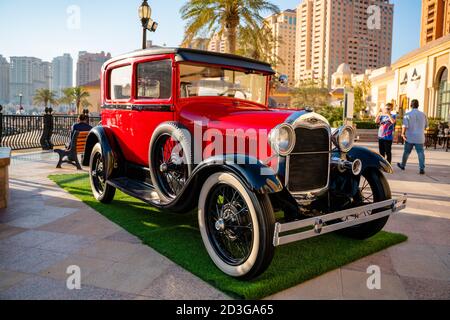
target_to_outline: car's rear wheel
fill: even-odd
[[[169,202],[176,198],[182,191],[186,183],[192,172],[191,143],[190,135],[188,131],[182,128],[176,123],[171,122],[163,124],[156,129],[149,147],[150,152],[149,156],[150,170],[152,182],[162,202]]]
[[[89,167],[90,169],[90,175],[89,173],[91,187],[94,197],[99,201],[103,203],[111,203],[115,195],[116,189],[107,183],[106,178],[106,170],[105,161],[102,150],[101,144],[97,143],[94,147],[91,154]]]
[[[357,207],[375,203],[391,199],[391,193],[389,185],[383,174],[377,170],[369,169],[364,172],[361,177],[359,187],[359,191],[354,199],[354,203],[353,207]],[[388,216],[367,223],[341,230],[339,233],[352,238],[362,240],[372,237],[383,229],[389,218]],[[364,214],[368,215],[383,211],[389,208],[380,208],[366,213]]]
[[[214,264],[223,272],[233,277],[249,279],[256,277],[265,271],[270,264],[274,255],[273,236],[275,222],[274,213],[269,199],[267,195],[258,196],[249,190],[236,175],[228,173],[217,173],[209,177],[204,184],[200,194],[198,216],[200,230],[205,247]]]

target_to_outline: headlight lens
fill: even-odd
[[[335,143],[340,150],[340,151],[344,152],[348,152],[349,151],[353,148],[355,137],[355,132],[352,126],[345,126],[340,128],[336,134],[335,139]]]
[[[272,130],[269,137],[272,148],[276,153],[282,156],[286,156],[290,154],[294,148],[296,141],[295,132],[291,125],[287,124],[283,124],[278,126]]]

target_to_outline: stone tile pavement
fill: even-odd
[[[57,159],[53,153],[19,153],[14,156],[10,170],[11,184],[11,199],[9,209],[0,210],[0,299],[228,299],[228,297],[143,244],[136,238],[61,189],[46,177],[51,173],[75,173],[74,168],[55,169]],[[267,298],[270,299],[450,299],[450,153],[439,151],[427,151],[429,165],[426,176],[418,176],[417,159],[414,155],[406,172],[397,172],[389,178],[394,194],[409,193],[410,199],[408,209],[390,219],[387,230],[405,233],[410,237],[408,242],[370,256]],[[71,291],[66,288],[67,268],[72,265],[81,267],[82,289]],[[382,274],[381,290],[367,290],[367,268],[372,265],[380,266]],[[401,148],[396,146],[394,152],[394,161],[400,158]]]
[[[62,190],[46,177],[51,174],[75,173],[74,168],[67,166],[61,170],[55,169],[57,158],[53,153],[39,153],[14,155],[10,171],[10,203],[8,209],[0,210],[0,299],[187,299],[229,299],[225,295],[183,269],[145,245],[138,239],[97,213],[74,197]],[[82,290],[67,290],[66,282],[68,277],[67,268],[75,264],[81,268]]]

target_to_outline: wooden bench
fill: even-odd
[[[88,131],[75,131],[71,140],[70,147],[69,149],[61,150],[61,149],[53,151],[59,154],[59,161],[56,168],[61,168],[62,164],[66,163],[74,165],[78,170],[83,170],[78,159],[78,154],[84,152],[86,143],[87,137],[89,133]],[[65,160],[63,159],[68,158]]]
[[[6,208],[8,206],[9,194],[9,167],[11,160],[11,148],[0,148],[0,209]]]

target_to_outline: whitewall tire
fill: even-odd
[[[268,195],[256,195],[246,187],[238,177],[230,173],[215,173],[206,180],[200,193],[198,214],[199,226],[205,247],[214,264],[222,271],[228,275],[238,278],[254,278],[266,270],[273,257],[274,248],[272,244],[275,220],[273,211]]]

